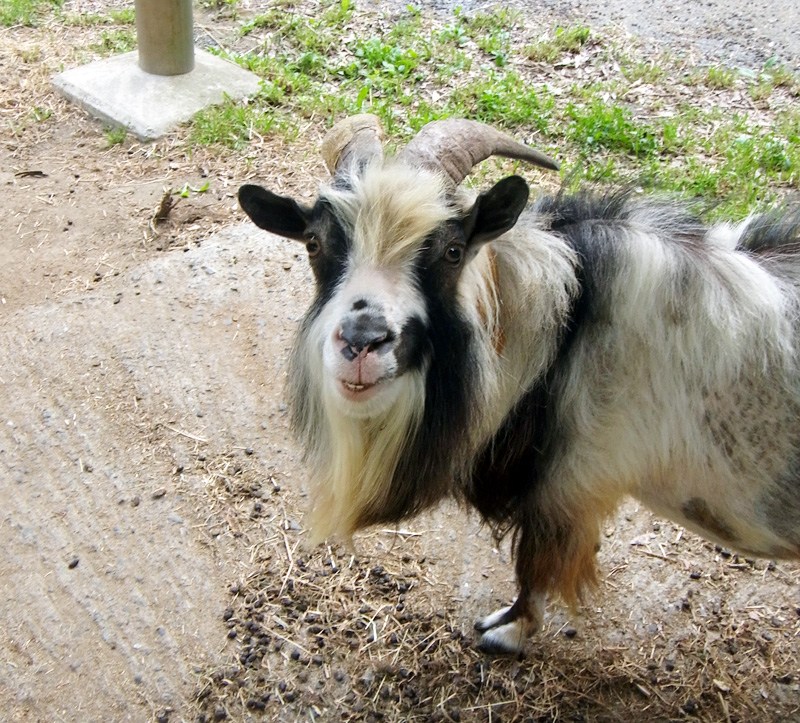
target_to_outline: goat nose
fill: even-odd
[[[339,332],[339,338],[346,344],[342,349],[342,353],[350,362],[364,351],[370,352],[379,351],[390,343],[392,339],[391,333],[383,317],[377,317],[370,315],[359,315],[344,321]]]

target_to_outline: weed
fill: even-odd
[[[436,36],[441,43],[454,45],[459,47],[464,45],[471,39],[463,23],[457,20],[452,22],[439,31]]]
[[[759,101],[770,97],[775,88],[784,88],[794,95],[800,95],[800,78],[784,66],[778,64],[774,58],[767,61],[762,72],[758,73],[748,69],[740,69],[740,74],[752,81],[749,90],[750,95],[754,100]]]
[[[409,10],[408,14],[402,15],[385,36],[387,41],[392,43],[410,45],[414,42],[421,40],[423,32],[420,13]]]
[[[508,30],[496,30],[482,37],[478,43],[479,47],[491,57],[497,66],[501,67],[507,64],[510,53],[510,36]]]
[[[258,95],[252,103],[241,104],[228,99],[221,104],[202,110],[193,117],[190,138],[190,143],[197,145],[219,144],[234,149],[240,149],[254,138],[269,134],[278,127],[276,116],[270,101],[264,102],[263,95]]]
[[[31,117],[37,122],[42,122],[49,119],[52,115],[52,109],[40,107],[35,105],[30,112]]]
[[[192,194],[199,194],[207,192],[210,187],[210,182],[207,181],[206,183],[199,187],[194,187],[187,183],[186,183],[179,189],[173,191],[173,195],[177,195],[183,198],[188,198]]]
[[[24,48],[19,51],[19,56],[23,63],[33,63],[41,61],[44,55],[43,50],[38,46],[34,46],[32,47]]]
[[[635,60],[630,64],[622,66],[622,72],[626,80],[632,83],[637,81],[648,84],[655,84],[664,80],[667,75],[666,66],[652,59]]]
[[[131,25],[135,23],[135,8],[121,8],[123,9],[110,10],[108,16],[114,24],[123,25]]]
[[[735,72],[727,68],[716,66],[711,66],[706,70],[705,83],[708,87],[716,89],[724,89],[731,88],[734,84],[736,77]]]
[[[498,73],[490,72],[480,79],[456,88],[451,95],[448,111],[454,115],[463,115],[488,123],[501,124],[510,128],[518,127],[522,125],[532,125],[541,132],[547,132],[549,120],[554,110],[555,104],[553,96],[544,88],[538,88],[528,85],[515,72]]]
[[[470,17],[461,15],[462,20],[468,29],[471,36],[476,37],[487,32],[506,31],[520,25],[522,17],[522,11],[517,9],[501,8],[497,7],[488,13],[479,12]]]
[[[339,69],[345,77],[353,77],[359,75],[366,77],[377,75],[407,77],[417,68],[419,61],[419,56],[415,50],[385,43],[380,38],[372,37],[367,40],[356,39],[349,46],[355,60]]]
[[[773,86],[778,87],[782,87],[793,88],[800,83],[800,78],[784,65],[779,64],[775,58],[771,58],[765,64],[762,78],[769,79]]]
[[[321,19],[321,25],[329,27],[336,27],[348,21],[353,10],[353,5],[351,0],[339,0],[332,3],[330,7],[325,11]]]
[[[490,56],[496,65],[501,67],[506,65],[511,55],[511,31],[519,25],[522,14],[518,9],[496,8],[490,13],[478,13],[471,17],[460,16],[460,21],[465,33],[476,42],[481,49]]]
[[[247,35],[255,29],[260,28],[272,31],[269,40],[271,45],[290,50],[291,54],[298,53],[313,52],[326,55],[335,47],[337,40],[330,27],[325,25],[327,14],[321,19],[310,18],[296,13],[285,11],[273,6],[267,13],[257,16],[243,27],[241,31],[243,35]]]
[[[758,101],[764,100],[770,97],[774,89],[773,84],[768,80],[761,80],[750,85],[748,89],[749,94],[753,100]]]
[[[218,12],[225,12],[229,14],[231,18],[236,19],[238,16],[238,10],[239,0],[199,0],[199,5],[208,9],[214,10]]]
[[[111,127],[106,129],[104,134],[108,149],[114,146],[123,144],[127,137],[127,130],[123,127]]]

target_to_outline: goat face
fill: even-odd
[[[555,169],[553,160],[483,124],[456,118],[429,124],[393,159],[384,159],[380,124],[375,116],[365,115],[341,120],[323,140],[322,153],[333,179],[310,208],[251,184],[239,191],[240,205],[259,227],[305,244],[316,281],[316,296],[300,327],[290,362],[289,391],[293,430],[301,442],[316,491],[310,523],[313,537],[319,541],[335,533],[345,538],[368,525],[395,522],[425,509],[453,490],[454,481],[464,476],[477,434],[472,423],[480,413],[482,355],[476,336],[492,337],[493,274],[489,254],[480,252],[484,244],[511,229],[528,200],[528,186],[520,177],[509,177],[475,199],[458,188],[473,165],[492,155],[506,155]]]
[[[243,186],[238,193],[242,207],[259,227],[305,243],[318,294],[306,321],[308,338],[306,348],[321,356],[308,362],[319,367],[327,395],[345,416],[369,419],[387,412],[408,389],[407,374],[424,378],[431,360],[431,315],[458,315],[458,282],[465,265],[477,254],[482,245],[511,229],[528,200],[528,186],[518,175],[504,179],[466,208],[455,201],[454,195],[440,176],[400,163],[380,159],[359,170],[358,174],[323,190],[314,206],[309,208],[256,186]]]

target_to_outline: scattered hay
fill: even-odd
[[[800,713],[797,660],[800,619],[793,607],[779,603],[772,609],[759,603],[741,613],[728,604],[724,591],[769,579],[787,584],[787,604],[797,583],[797,571],[740,559],[720,550],[711,571],[697,572],[709,559],[707,545],[658,521],[657,530],[684,547],[682,558],[663,545],[651,553],[640,536],[627,546],[631,566],[679,563],[684,580],[701,582],[671,604],[663,622],[641,628],[630,621],[636,612],[635,595],[609,582],[602,609],[587,609],[580,626],[572,625],[558,605],[552,605],[544,631],[532,640],[524,657],[491,658],[480,653],[452,595],[451,571],[431,561],[425,534],[379,530],[359,540],[360,556],[336,545],[305,550],[301,525],[291,517],[299,507],[297,496],[259,468],[257,460],[224,454],[206,465],[206,481],[218,510],[226,510],[228,530],[251,541],[251,565],[230,588],[231,605],[220,614],[229,648],[229,665],[202,673],[197,688],[197,722],[218,720],[471,721],[639,721],[643,720],[754,721],[795,720]],[[619,582],[620,567],[608,571]]]

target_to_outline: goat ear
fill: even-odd
[[[522,177],[514,175],[503,179],[486,192],[480,194],[464,222],[464,231],[469,245],[479,245],[494,240],[512,228],[527,203],[529,195],[529,187]]]
[[[311,216],[311,209],[301,205],[289,197],[279,196],[259,186],[253,185],[243,185],[238,191],[238,199],[242,208],[256,225],[261,228],[284,237],[304,242],[308,241],[306,233]]]

